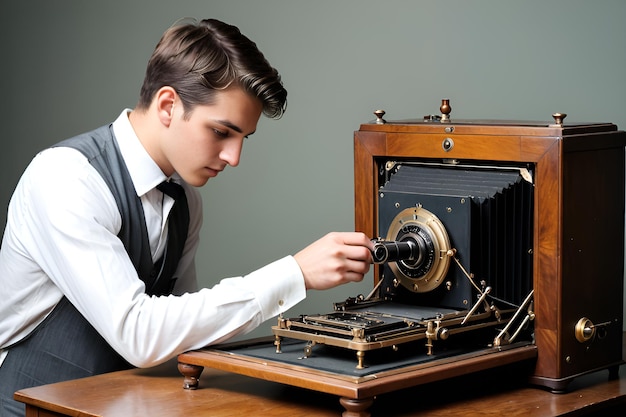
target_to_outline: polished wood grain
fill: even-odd
[[[27,417],[78,416],[128,417],[143,416],[173,417],[178,416],[210,416],[219,417],[266,416],[285,417],[300,416],[339,417],[344,409],[335,395],[213,369],[205,369],[198,390],[186,390],[182,389],[182,379],[175,361],[150,369],[134,369],[22,390],[15,394],[16,399],[27,404]],[[616,380],[608,380],[608,371],[601,371],[577,378],[570,386],[571,391],[563,394],[554,394],[546,390],[528,385],[524,379],[514,378],[515,368],[505,367],[378,395],[370,411],[372,416],[399,417],[485,416],[534,417],[561,416],[626,416],[626,376],[622,375]]]
[[[535,170],[535,194],[533,259],[534,325],[538,355],[533,381],[555,390],[562,390],[578,375],[603,367],[610,368],[620,365],[623,292],[623,253],[624,149],[626,133],[611,124],[556,125],[549,122],[532,126],[525,122],[487,121],[428,123],[417,121],[401,121],[382,124],[363,124],[354,136],[355,214],[355,229],[372,236],[379,236],[377,223],[378,213],[377,201],[378,175],[384,161],[393,159],[478,161],[532,164]],[[577,321],[584,317],[602,323],[608,323],[606,339],[594,341],[594,347],[586,346],[576,341],[573,330]],[[441,143],[449,138],[455,143],[451,149],[444,150]],[[380,268],[374,268],[374,281],[379,282]],[[578,238],[575,254],[571,242]]]
[[[189,352],[179,355],[179,371],[185,375],[185,388],[190,376],[194,380],[200,376],[204,369],[217,369],[325,393],[336,395],[345,408],[344,417],[369,417],[369,408],[376,397],[382,394],[479,371],[496,367],[501,367],[526,360],[525,369],[517,373],[518,376],[528,375],[528,370],[536,356],[536,346],[530,345],[521,347],[501,350],[488,349],[478,354],[458,355],[452,359],[448,358],[439,361],[401,367],[394,367],[361,377],[357,377],[343,372],[329,372],[310,367],[306,363],[296,365],[280,362],[280,355],[276,355],[276,360],[261,359],[246,355],[228,346],[212,349],[205,349]],[[271,340],[265,343],[269,348],[273,347]],[[197,365],[196,370],[188,365]]]

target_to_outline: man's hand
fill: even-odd
[[[302,271],[307,289],[325,290],[349,282],[357,282],[362,280],[364,276],[369,270],[372,261],[371,254],[373,243],[365,234],[358,232],[332,232],[303,249],[294,256]]]

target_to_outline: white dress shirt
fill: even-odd
[[[264,321],[290,308],[305,297],[304,281],[299,266],[290,255],[245,276],[224,279],[211,289],[206,288],[198,291],[194,261],[202,219],[202,202],[198,190],[178,180],[185,187],[190,209],[189,235],[176,275],[175,295],[158,297],[148,295],[117,235],[121,226],[121,218],[115,200],[102,178],[78,150],[58,147],[44,150],[35,157],[22,176],[11,199],[0,254],[0,348],[5,348],[23,339],[52,311],[64,294],[114,349],[133,365],[143,367],[157,365],[184,351],[202,347],[254,329]],[[141,145],[129,121],[127,108],[113,124],[115,136],[144,209],[153,259],[158,259],[163,252],[167,231],[165,219],[174,201],[154,188],[167,178]],[[0,350],[1,365],[9,349]]]

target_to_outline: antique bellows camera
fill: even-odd
[[[281,317],[273,328],[273,346],[259,344],[223,349],[210,349],[181,355],[179,363],[220,368],[233,371],[339,395],[349,415],[367,415],[365,411],[375,396],[389,391],[518,362],[527,363],[529,382],[557,392],[565,391],[573,378],[608,368],[610,377],[616,376],[622,361],[624,246],[625,133],[611,123],[567,123],[565,114],[554,114],[549,122],[454,120],[448,99],[441,101],[440,113],[413,120],[386,121],[384,111],[373,112],[377,118],[354,133],[355,228],[373,238],[374,284],[372,292],[335,303],[326,310],[289,318]]]

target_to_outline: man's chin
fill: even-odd
[[[196,181],[192,183],[189,183],[195,187],[201,187],[205,185],[211,178],[212,177],[207,177],[205,178],[200,178]]]
[[[183,180],[188,184],[195,187],[201,187],[205,185],[211,177],[205,176],[195,176],[192,178],[184,178],[183,176]]]

